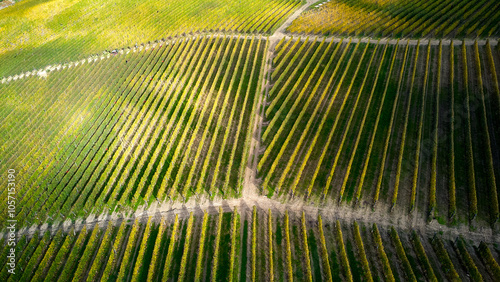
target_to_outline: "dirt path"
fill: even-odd
[[[270,199],[265,196],[252,196],[226,200],[218,199],[213,201],[207,200],[199,202],[193,199],[184,204],[179,202],[155,204],[148,208],[140,208],[136,211],[116,212],[112,214],[103,214],[97,217],[92,215],[85,219],[79,219],[74,224],[69,220],[49,226],[45,224],[40,226],[35,225],[30,228],[24,228],[18,231],[18,238],[24,234],[29,237],[37,231],[44,232],[49,229],[54,235],[61,228],[67,232],[73,227],[77,230],[81,230],[85,224],[89,228],[97,223],[104,227],[111,221],[118,223],[122,220],[134,221],[137,217],[146,222],[149,216],[160,216],[172,219],[176,213],[182,218],[188,218],[191,211],[200,216],[205,211],[211,214],[218,214],[218,208],[222,207],[225,212],[231,212],[236,206],[240,213],[248,212],[253,206],[265,211],[270,209],[275,213],[283,215],[286,210],[298,216],[304,211],[309,218],[317,218],[320,213],[324,221],[332,222],[336,220],[351,223],[355,221],[368,225],[375,223],[381,228],[388,228],[392,226],[399,230],[408,231],[415,230],[430,237],[437,233],[442,233],[443,238],[453,240],[460,235],[468,240],[472,240],[476,242],[483,241],[490,243],[500,243],[500,237],[490,228],[482,228],[472,231],[467,226],[451,227],[441,225],[435,221],[427,223],[424,218],[415,220],[411,215],[388,213],[383,214],[383,211],[372,211],[368,208],[353,208],[346,205],[328,205],[321,207],[309,205],[300,200],[284,203],[274,199]]]

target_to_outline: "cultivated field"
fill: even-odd
[[[28,224],[72,218],[114,209],[115,205],[136,207],[145,202],[188,199],[193,193],[199,197],[203,195],[231,197],[237,196],[241,191],[243,172],[248,156],[248,139],[251,134],[253,115],[262,63],[258,59],[265,50],[266,42],[258,38],[199,36],[164,42],[106,58],[82,62],[78,65],[52,72],[45,80],[34,76],[0,85],[2,106],[1,119],[2,159],[0,166],[2,170],[11,169],[18,171],[17,184],[20,188],[17,208],[20,224]],[[7,217],[5,200],[2,204],[2,219]],[[3,186],[7,186],[7,177],[1,180]],[[7,189],[1,192],[6,197]]]
[[[357,43],[351,43],[349,39],[328,42],[306,38],[306,40],[282,40],[276,47],[271,77],[273,86],[270,90],[265,111],[266,118],[262,135],[264,151],[259,160],[258,169],[262,181],[263,193],[273,195],[282,194],[314,200],[327,199],[372,205],[382,202],[404,213],[415,209],[444,221],[455,216],[464,221],[478,217],[489,222],[496,222],[499,218],[497,184],[500,168],[498,117],[500,102],[498,83],[500,61],[499,52],[489,45],[464,45],[454,41],[451,45],[412,45],[402,40],[399,44]]]
[[[498,37],[500,33],[500,28],[498,24],[500,20],[500,2],[493,0],[482,0],[464,1],[444,0],[436,1],[414,0],[405,1],[391,0],[370,0],[366,1],[358,0],[330,0],[320,2],[293,22],[287,30],[293,33],[307,33],[342,36],[402,37],[411,38],[429,37],[434,38],[453,38]]]
[[[174,0],[133,2],[121,0],[22,0],[0,10],[0,267],[0,281],[494,281],[500,281],[500,187],[500,4],[492,0],[455,1],[391,0],[328,0],[322,3],[314,0]]]
[[[101,54],[119,48],[137,45],[184,33],[201,32],[269,33],[277,27],[281,21],[297,8],[300,2],[295,0],[243,0],[237,1],[225,0],[209,1],[205,0],[187,1],[168,0],[164,1],[91,0],[72,0],[68,1],[56,0],[23,0],[8,8],[0,10],[0,30],[2,39],[0,43],[0,77],[17,74],[21,72],[40,68],[50,64],[63,63],[87,57],[92,54]]]

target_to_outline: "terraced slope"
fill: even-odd
[[[356,36],[421,38],[421,37],[444,38],[475,38],[496,37],[500,36],[500,5],[498,1],[490,0],[459,1],[449,0],[430,1],[420,0],[403,1],[399,0],[384,0],[380,1],[370,0],[333,0],[320,3],[303,14],[290,25],[288,31],[294,33],[308,33],[341,36]]]
[[[186,1],[171,0],[159,1],[148,0],[144,1],[112,0],[72,0],[68,1],[54,0],[24,0],[0,11],[0,32],[2,39],[0,43],[0,78],[52,64],[63,63],[87,57],[92,54],[98,54],[115,49],[158,40],[179,34],[195,32],[212,32],[216,31],[248,33],[269,33],[301,4],[298,0],[248,0],[236,1],[226,0],[210,1],[206,0]]]
[[[193,193],[198,197],[221,195],[225,197],[237,196],[241,190],[244,169],[248,155],[248,146],[261,73],[261,58],[266,46],[266,41],[258,38],[199,36],[184,38],[152,45],[131,52],[89,62],[52,72],[45,79],[32,76],[0,85],[1,120],[0,135],[2,146],[0,150],[0,170],[15,169],[17,190],[17,217],[21,226],[79,217],[112,210],[116,207],[136,207],[145,202],[188,199]],[[7,215],[7,202],[2,201],[2,226]],[[2,178],[1,185],[6,187],[8,178]],[[0,193],[7,198],[7,188]]]
[[[498,84],[500,58],[498,52],[488,44],[483,46],[452,43],[452,45],[412,45],[402,41],[397,44],[379,44],[374,41],[353,43],[349,40],[313,42],[307,40],[282,40],[276,47],[271,77],[273,85],[267,100],[262,138],[265,149],[259,159],[258,167],[263,193],[277,196],[303,198],[330,205],[337,201],[344,201],[350,204],[381,206],[384,212],[395,209],[402,213],[415,211],[445,223],[447,218],[467,222],[477,217],[484,223],[495,223],[499,216],[498,179],[500,171],[498,116],[500,109],[500,94]]]
[[[18,267],[24,269],[22,275],[10,275],[3,266],[0,275],[1,281],[55,281],[116,281],[274,281],[362,281],[410,281],[475,280],[493,281],[499,279],[498,245],[482,242],[471,242],[461,237],[455,238],[396,229],[392,227],[360,222],[346,223],[324,215],[296,214],[287,210],[283,213],[276,210],[261,210],[254,206],[253,210],[243,207],[206,211],[187,212],[112,222],[78,227],[69,227],[54,234],[48,231],[42,234],[37,231],[31,238],[22,239],[16,250],[19,255]],[[6,247],[2,247],[1,253],[6,254]],[[4,255],[0,264],[6,263]]]

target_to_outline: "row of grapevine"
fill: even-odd
[[[116,53],[109,46],[120,48],[130,46],[142,47],[138,42],[150,42],[178,34],[215,31],[225,31],[249,33],[270,33],[291,13],[300,6],[300,1],[281,0],[265,1],[244,1],[236,3],[224,0],[214,6],[205,0],[199,0],[181,4],[171,0],[159,4],[149,0],[141,3],[131,3],[118,0],[114,0],[106,4],[108,8],[99,10],[94,7],[100,3],[83,3],[77,6],[69,6],[64,9],[53,9],[48,2],[41,4],[40,9],[44,10],[43,20],[36,25],[27,21],[23,27],[25,35],[33,40],[26,41],[18,38],[19,19],[25,9],[29,15],[36,17],[41,15],[27,8],[1,10],[2,24],[9,27],[3,32],[6,44],[2,44],[3,54],[0,59],[4,62],[0,68],[1,77],[43,67],[50,64],[62,64],[67,61],[80,60],[91,55],[98,57]],[[44,34],[38,29],[42,24],[51,26],[50,32]],[[98,30],[100,36],[96,38],[92,32]],[[130,23],[129,18],[134,15],[134,25]],[[107,21],[95,21],[98,17]],[[57,23],[52,22],[48,19],[54,19]],[[56,47],[60,52],[53,52]],[[94,13],[86,13],[90,9]]]
[[[134,220],[111,221],[106,225],[85,226],[77,233],[74,229],[53,233],[36,233],[29,239],[21,238],[18,245],[19,263],[24,271],[5,277],[5,281],[53,280],[94,281],[111,280],[130,281],[143,280],[164,281],[170,279],[188,280],[196,277],[197,281],[223,280],[240,281],[247,269],[255,269],[252,282],[264,277],[272,282],[277,276],[291,280],[324,280],[328,281],[365,279],[371,281],[382,274],[386,280],[402,279],[402,270],[407,280],[424,280],[437,281],[445,277],[450,280],[465,279],[465,269],[475,281],[498,279],[500,270],[494,244],[464,240],[461,236],[457,238],[436,236],[431,238],[401,229],[360,222],[341,222],[328,215],[320,215],[315,220],[306,212],[253,209],[241,206],[225,211],[221,206],[217,214],[213,211],[195,212],[138,218]],[[253,252],[241,252],[243,238],[251,238]],[[252,228],[241,228],[240,222],[252,221]],[[267,224],[255,224],[258,218],[266,218]],[[283,269],[285,273],[276,273],[276,268]],[[278,247],[282,252],[275,252]],[[350,242],[354,242],[354,250]]]
[[[166,196],[189,198],[191,192],[217,194],[238,193],[243,181],[239,165],[246,165],[248,140],[251,133],[250,121],[257,96],[258,82],[262,65],[258,59],[263,53],[262,38],[224,38],[217,36],[199,36],[195,38],[182,38],[164,45],[95,62],[95,69],[90,65],[79,70],[80,82],[67,72],[54,73],[46,83],[48,88],[79,101],[69,102],[72,106],[66,108],[64,96],[59,95],[60,102],[54,105],[51,99],[36,108],[43,121],[52,117],[44,113],[50,113],[60,119],[70,119],[70,123],[46,122],[51,127],[34,130],[43,140],[31,149],[21,145],[25,137],[13,128],[12,136],[18,134],[19,139],[11,138],[3,153],[16,169],[22,164],[22,177],[17,178],[21,197],[18,204],[20,224],[38,222],[63,220],[123,207],[133,203],[134,207],[144,203],[149,204],[155,199],[163,201]],[[6,216],[6,204],[1,203],[1,219]],[[213,126],[225,129],[212,134],[209,129]],[[44,130],[51,132],[51,139],[44,140]],[[175,150],[176,146],[187,145],[187,151]],[[7,120],[15,120],[18,115],[8,115]],[[231,159],[229,167],[224,164],[227,158]],[[187,129],[196,125],[196,132]],[[29,84],[34,78],[29,78],[24,81]],[[232,143],[234,132],[237,142]],[[243,114],[239,116],[235,113],[240,110]],[[28,99],[36,99],[40,93]],[[25,126],[18,129],[24,133]],[[44,147],[45,141],[52,145]],[[60,80],[70,85],[61,85]],[[26,111],[18,111],[24,116]],[[90,83],[82,88],[84,82]]]

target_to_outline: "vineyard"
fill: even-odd
[[[492,0],[457,1],[451,0],[430,1],[420,0],[399,1],[395,0],[370,1],[354,0],[332,0],[317,5],[303,14],[288,27],[288,31],[294,33],[306,33],[342,36],[359,36],[420,38],[424,37],[439,38],[453,38],[498,37],[500,33],[500,28],[498,24],[500,20],[500,2]]]
[[[225,0],[210,1],[206,0],[186,1],[169,0],[159,1],[97,0],[99,1],[81,0],[62,1],[58,0],[24,0],[8,8],[0,11],[0,23],[2,39],[0,43],[0,78],[43,67],[56,63],[61,64],[86,57],[92,54],[100,54],[110,52],[116,48],[124,48],[184,33],[213,32],[271,33],[280,23],[285,18],[299,6],[300,2],[296,0],[241,0],[237,1]]]
[[[473,243],[461,237],[450,237],[446,235],[435,235],[358,222],[348,223],[333,219],[325,215],[313,215],[288,211],[258,209],[254,205],[253,209],[237,207],[211,210],[151,216],[133,219],[123,219],[113,223],[88,225],[79,228],[71,227],[65,232],[37,232],[30,237],[21,238],[17,250],[20,255],[19,266],[27,270],[21,278],[10,274],[3,268],[0,274],[2,281],[55,281],[171,281],[274,281],[362,281],[420,281],[424,280],[435,281],[465,279],[472,276],[474,281],[492,281],[500,279],[500,268],[498,264],[498,247],[485,242]],[[1,256],[1,264],[5,264],[5,256]],[[7,254],[5,246],[0,252]]]
[[[154,1],[96,0],[22,0],[0,4],[0,281],[434,281],[500,281],[500,37],[500,2],[491,0],[456,1],[390,0],[172,0]]]
[[[1,169],[14,169],[20,173],[16,183],[21,189],[18,204],[20,224],[61,220],[107,211],[114,211],[114,207],[137,206],[145,202],[185,199],[195,195],[234,197],[240,193],[244,169],[248,155],[248,139],[259,86],[257,82],[262,64],[258,59],[264,51],[267,42],[258,38],[200,36],[182,38],[153,45],[109,58],[87,61],[83,64],[55,72],[43,81],[33,76],[1,85],[2,100],[1,127]],[[6,218],[6,200],[2,204],[2,219]],[[1,185],[7,187],[7,178],[3,178]],[[1,194],[6,197],[7,188]]]
[[[415,210],[440,219],[454,218],[459,221],[479,219],[493,223],[499,219],[497,180],[500,174],[498,115],[500,103],[498,88],[499,53],[488,44],[481,46],[453,42],[447,45],[416,44],[400,41],[396,44],[342,40],[320,41],[307,38],[282,40],[276,47],[271,76],[273,85],[268,94],[262,137],[264,149],[257,167],[264,194],[303,197],[311,202],[325,201],[330,202],[342,201],[353,204],[389,207],[405,213]]]

